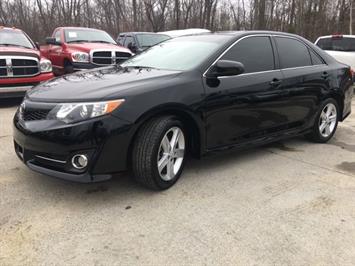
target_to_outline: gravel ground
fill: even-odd
[[[135,184],[128,174],[122,174],[107,182],[98,184],[79,184],[62,181],[32,172],[18,160],[13,150],[11,121],[18,102],[0,103],[0,265],[129,265],[136,264],[153,265],[210,264],[227,265],[355,265],[355,114],[340,125],[334,139],[329,144],[313,144],[301,138],[294,139],[251,150],[225,153],[203,159],[189,161],[181,179],[172,189],[159,193],[148,191]]]

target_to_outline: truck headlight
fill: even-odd
[[[124,101],[124,99],[118,99],[120,100],[105,101],[101,102],[81,103],[67,103],[59,104],[51,111],[49,115],[49,119],[56,119],[62,121],[66,123],[73,123],[101,116],[108,114],[112,112],[120,106]]]
[[[72,53],[72,58],[74,62],[83,62],[88,63],[89,61],[89,55],[88,53],[80,52],[76,52]]]
[[[40,69],[41,73],[45,73],[52,72],[52,66],[51,61],[50,61],[46,59],[41,59],[40,64]]]

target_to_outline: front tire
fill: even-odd
[[[306,136],[314,142],[321,143],[326,143],[332,138],[336,131],[338,123],[339,115],[339,108],[337,103],[334,99],[330,98],[325,100],[322,105],[318,113],[311,133]]]
[[[185,162],[187,142],[186,136],[182,122],[173,116],[165,116],[150,120],[140,129],[134,143],[132,153],[132,168],[135,179],[145,187],[156,190],[164,190],[169,188],[174,185],[181,175]]]
[[[74,68],[73,64],[69,61],[65,61],[64,68],[64,74],[70,74],[74,72]]]

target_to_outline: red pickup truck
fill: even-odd
[[[0,26],[0,98],[23,96],[26,90],[41,82],[52,78],[53,76],[51,62],[47,59],[41,56],[37,45],[22,30],[13,28],[4,27]]]
[[[43,55],[50,59],[53,65],[53,70],[56,75],[61,74],[72,73],[72,71],[95,68],[101,66],[111,65],[119,63],[133,55],[130,50],[118,45],[109,34],[104,31],[90,28],[74,27],[61,27],[56,29],[55,29],[51,37],[46,38],[46,45],[40,48],[42,55]]]

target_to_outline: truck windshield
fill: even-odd
[[[140,67],[183,71],[192,69],[198,66],[213,54],[222,45],[217,41],[221,41],[220,38],[201,39],[188,37],[181,37],[179,38],[173,39],[166,41],[151,48],[142,53],[135,56],[121,64],[122,67]],[[221,43],[224,43],[222,39]]]
[[[167,35],[157,34],[137,34],[136,36],[141,47],[150,47],[162,42],[166,40],[171,39],[171,37]]]
[[[344,37],[340,36],[336,36],[336,37],[323,38],[318,40],[317,44],[321,49],[331,51],[338,51],[351,52],[355,52],[355,38]]]
[[[33,44],[23,32],[19,30],[5,29],[0,29],[0,46],[18,46],[27,48],[32,49],[34,48]]]
[[[72,28],[74,29],[68,29],[64,30],[65,34],[65,39],[67,43],[84,42],[90,42],[107,43],[116,44],[116,43],[109,34],[103,31],[91,29],[78,29]]]

